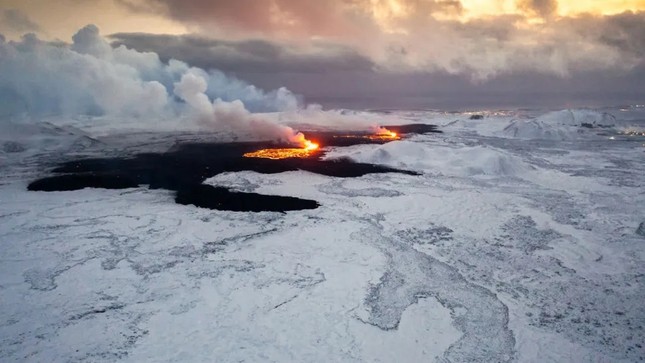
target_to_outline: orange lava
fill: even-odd
[[[316,150],[320,147],[319,146],[318,144],[311,141],[305,139],[305,143],[304,148],[305,150],[312,151]]]
[[[385,128],[381,127],[376,133],[372,134],[353,134],[347,135],[335,136],[333,137],[348,138],[361,138],[373,140],[384,141],[389,141],[398,140],[402,138],[395,132],[389,130]]]
[[[316,153],[319,148],[319,145],[309,140],[305,140],[303,148],[275,148],[263,149],[253,152],[245,153],[243,157],[264,158],[271,159],[275,160],[289,158],[306,158],[311,156]]]
[[[385,128],[380,128],[378,132],[376,134],[372,135],[368,135],[368,139],[369,138],[373,140],[396,140],[400,139],[400,136],[395,132],[389,130]]]

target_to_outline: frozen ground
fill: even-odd
[[[632,362],[645,360],[645,226],[638,230],[645,217],[645,136],[627,135],[645,131],[645,109],[632,107],[593,111],[525,112],[483,112],[484,119],[471,119],[468,113],[404,112],[370,115],[384,118],[384,124],[417,122],[439,124],[444,134],[420,135],[384,145],[365,145],[328,150],[328,158],[347,156],[361,162],[384,164],[423,172],[420,176],[380,174],[344,179],[299,172],[266,175],[248,172],[219,174],[205,183],[267,194],[288,195],[320,201],[320,209],[282,213],[221,212],[174,204],[171,192],[141,188],[122,190],[85,189],[73,192],[26,192],[27,183],[45,174],[52,162],[73,156],[164,149],[177,137],[169,134],[94,137],[91,131],[51,125],[12,127],[0,139],[0,361],[67,362],[178,362],[364,362]],[[197,138],[184,133],[182,139]]]

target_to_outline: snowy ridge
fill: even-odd
[[[548,113],[530,120],[515,120],[503,129],[502,135],[509,137],[527,139],[566,140],[581,136],[585,133],[585,129],[604,128],[610,128],[615,126],[615,117],[607,113],[588,110],[564,110]]]
[[[514,176],[529,173],[533,168],[519,158],[497,149],[484,146],[453,148],[435,145],[430,145],[421,142],[401,141],[396,141],[379,146],[367,145],[339,150],[329,153],[327,158],[348,157],[358,162],[377,164],[382,164],[399,168],[433,172],[440,172],[446,175],[463,177],[472,176]]]

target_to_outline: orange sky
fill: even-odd
[[[514,95],[517,88],[538,84],[544,89],[567,89],[574,94],[596,91],[603,95],[637,94],[642,98],[642,85],[645,78],[645,0],[0,0],[0,33],[9,39],[17,39],[26,32],[33,31],[42,39],[71,42],[72,35],[87,24],[95,24],[108,41],[136,50],[157,53],[161,59],[177,59],[197,67],[222,70],[267,89],[285,86],[308,97],[339,97],[343,94],[350,97],[363,92],[390,93],[395,96],[435,91],[443,95],[451,88],[455,94],[469,93],[474,86],[495,84],[498,90]],[[429,78],[420,86],[419,74]],[[488,93],[488,88],[480,88],[478,92]]]
[[[111,0],[93,0],[89,1],[67,0],[2,0],[0,9],[17,9],[21,11],[42,28],[41,37],[47,39],[58,39],[69,41],[76,31],[87,24],[95,24],[100,28],[103,34],[109,34],[119,32],[139,32],[177,34],[188,32],[188,27],[159,15],[135,13]],[[19,33],[0,25],[0,32],[14,39]]]
[[[557,13],[562,16],[574,15],[579,13],[586,12],[605,15],[618,13],[630,10],[645,10],[645,0],[559,0]],[[503,13],[515,13],[519,12],[516,1],[512,0],[461,0],[462,4],[467,11],[468,15],[474,17],[485,15],[493,15]]]
[[[13,9],[20,10],[42,29],[39,33],[42,38],[68,40],[75,31],[89,23],[97,24],[104,35],[119,32],[135,32],[177,34],[188,33],[197,29],[192,25],[172,20],[161,14],[134,12],[113,0],[3,0],[0,6],[0,10]],[[586,12],[597,14],[615,14],[630,10],[645,10],[645,0],[559,0],[557,7],[557,16],[570,16]],[[461,0],[463,11],[459,14],[440,14],[436,16],[465,21],[485,16],[522,13],[522,9],[516,5],[520,0]],[[360,3],[366,13],[370,13],[383,30],[397,31],[392,23],[412,15],[406,0],[368,0]],[[0,32],[10,38],[16,38],[22,33],[8,27],[0,22]],[[139,4],[142,0],[129,0]]]

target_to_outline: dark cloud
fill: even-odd
[[[552,15],[556,14],[558,6],[557,0],[518,0],[517,3],[518,8],[530,13],[532,15],[536,15],[545,18],[551,17]]]
[[[41,30],[39,25],[32,21],[26,14],[19,10],[15,9],[7,9],[2,12],[2,19],[6,26],[10,29],[17,32],[36,32]]]
[[[454,18],[464,10],[459,0],[400,0],[395,3],[386,0],[241,0],[237,1],[211,0],[182,1],[178,0],[118,0],[139,11],[146,10],[145,4],[171,18],[197,27],[202,35],[222,39],[261,39],[254,43],[217,41],[201,48],[206,52],[185,54],[202,66],[214,61],[206,57],[216,57],[218,67],[228,70],[286,70],[291,66],[305,72],[361,68],[373,63],[375,68],[393,73],[426,72],[443,72],[468,76],[478,82],[508,73],[535,72],[567,77],[576,72],[634,68],[642,62],[644,12],[605,16],[588,14],[571,17],[557,17],[558,0],[514,0],[521,11],[514,14],[502,14],[470,19]],[[155,46],[155,50],[164,55],[179,57],[203,39],[172,39],[167,47]],[[135,39],[131,36],[117,41],[144,49],[151,39]],[[535,16],[544,18],[542,22],[531,21]],[[279,41],[280,46],[262,39]]]
[[[160,13],[180,22],[195,25],[206,31],[224,31],[256,35],[269,34],[276,36],[297,37],[307,38],[311,36],[336,37],[350,37],[374,35],[378,28],[374,17],[376,8],[382,13],[392,13],[392,2],[387,0],[232,0],[116,0],[132,10]],[[413,18],[422,21],[433,14],[456,15],[463,13],[463,6],[459,0],[399,0],[395,7],[402,9]]]
[[[368,108],[420,108],[457,109],[487,107],[551,107],[594,106],[638,102],[645,100],[645,64],[629,69],[611,69],[600,72],[582,69],[571,73],[566,77],[539,71],[508,71],[490,79],[474,83],[468,73],[450,74],[444,71],[422,72],[377,72],[368,60],[341,46],[326,44],[317,51],[332,54],[351,54],[344,57],[327,57],[323,60],[314,52],[258,40],[234,42],[208,39],[194,36],[163,36],[144,34],[117,34],[112,36],[116,43],[141,50],[158,52],[164,58],[176,58],[204,68],[216,68],[235,73],[239,77],[262,88],[273,89],[284,86],[305,97],[308,102],[317,102],[329,107]],[[465,34],[480,32],[497,39],[506,37],[505,33],[513,30],[499,24],[484,23],[477,25],[465,25],[461,31]],[[547,48],[543,48],[541,54],[526,53],[524,57],[548,57]],[[568,25],[576,29],[583,25],[576,23]]]
[[[213,0],[117,0],[134,11],[156,12],[194,27],[198,34],[178,36],[125,33],[112,35],[113,44],[158,53],[163,60],[175,58],[203,68],[222,70],[269,89],[285,86],[311,100],[332,103],[340,99],[371,106],[401,103],[452,107],[456,105],[550,103],[566,102],[583,103],[644,98],[645,70],[645,12],[627,12],[615,15],[579,14],[572,16],[557,16],[557,0],[515,0],[521,12],[468,19],[450,17],[463,11],[462,2],[450,0],[399,0],[400,9],[393,9],[386,0],[243,0],[235,1]]]
[[[616,48],[623,52],[630,53],[641,58],[645,56],[645,13],[638,13],[627,12],[610,17],[607,17],[601,34],[599,35],[598,40]]]
[[[221,29],[241,29],[247,33],[269,33],[300,32],[304,35],[311,34],[339,35],[355,26],[350,20],[339,16],[345,7],[364,0],[261,0],[238,0],[234,1],[226,0],[117,0],[131,10],[162,13],[173,19],[186,23],[196,25],[206,30]]]
[[[641,103],[645,100],[645,92],[642,87],[645,77],[645,66],[629,71],[613,71],[604,73],[592,72],[580,72],[566,78],[534,72],[506,74],[484,82],[473,83],[468,76],[448,74],[444,72],[408,74],[400,74],[369,72],[340,72],[326,75],[285,73],[272,75],[266,74],[249,74],[241,76],[259,86],[268,87],[279,83],[295,92],[305,95],[307,101],[320,103],[327,107],[363,108],[424,109],[438,109],[517,108],[530,107],[539,108],[594,107]]]
[[[372,62],[349,47],[325,42],[314,42],[301,46],[290,46],[264,40],[231,41],[211,39],[193,35],[182,35],[178,36],[135,33],[122,33],[111,35],[114,45],[122,45],[142,51],[152,51],[160,55],[162,59],[177,59],[182,60],[192,65],[208,69],[213,68],[229,72],[246,74],[251,73],[264,73],[287,72],[323,73],[353,70],[370,70],[373,66]]]
[[[444,1],[439,1],[437,4],[442,8],[444,12],[451,13],[461,14],[463,11],[463,6],[460,1],[452,0],[446,0]]]

